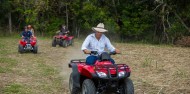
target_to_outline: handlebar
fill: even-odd
[[[90,55],[97,55],[99,53],[96,51],[91,51]]]
[[[97,55],[98,53],[98,51],[91,51],[90,55]],[[113,55],[118,54],[114,51],[112,52],[107,53],[110,55]]]

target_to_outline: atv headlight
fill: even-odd
[[[107,77],[106,73],[102,72],[96,72],[99,77],[103,78]]]
[[[123,71],[122,71],[118,73],[119,78],[120,77],[124,77],[125,76],[125,72]]]

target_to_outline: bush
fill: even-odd
[[[184,36],[182,37],[177,39],[174,43],[175,45],[180,46],[190,47],[190,36]]]

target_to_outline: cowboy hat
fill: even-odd
[[[108,30],[104,29],[104,24],[102,23],[100,23],[96,26],[98,27],[92,27],[93,32],[94,31],[101,32],[108,32]]]

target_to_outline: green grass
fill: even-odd
[[[64,92],[62,84],[63,82],[63,77],[60,77],[58,68],[48,63],[46,63],[48,60],[45,54],[41,53],[37,54],[29,53],[19,54],[17,50],[18,42],[20,39],[20,37],[13,36],[15,37],[0,37],[0,82],[1,80],[0,84],[0,94],[41,94],[39,93],[50,94]],[[46,38],[39,38],[40,41],[46,42],[51,41],[51,40],[52,39],[44,37]],[[44,54],[45,55],[42,55],[40,54]]]
[[[12,68],[18,64],[18,61],[14,60],[16,59],[6,58],[0,58],[0,66],[1,64],[0,69],[0,73],[4,73],[12,71]]]
[[[31,94],[31,91],[26,88],[25,87],[25,86],[19,83],[11,83],[7,85],[3,88],[1,89],[0,90],[1,90],[0,93],[5,94]]]
[[[47,76],[49,76],[57,74],[58,72],[56,69],[51,66],[41,63],[38,64],[38,69],[40,69],[40,75]]]

